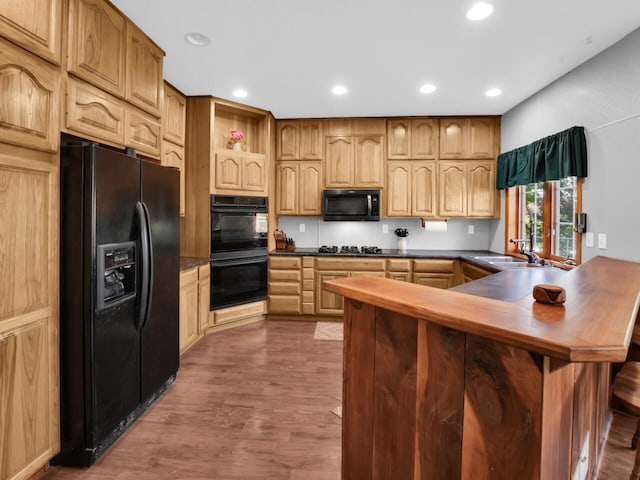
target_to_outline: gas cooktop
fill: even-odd
[[[380,248],[373,246],[364,246],[360,247],[354,246],[343,246],[339,247],[335,246],[329,246],[323,245],[318,250],[319,253],[342,254],[382,254],[382,250]]]

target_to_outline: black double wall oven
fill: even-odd
[[[267,299],[267,244],[268,226],[267,222],[268,202],[266,197],[211,195],[211,253],[210,257],[211,275],[211,285],[210,306],[211,310]]]

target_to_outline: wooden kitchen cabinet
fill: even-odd
[[[180,92],[168,83],[164,82],[164,101],[162,122],[163,126],[163,138],[171,142],[176,145],[185,146],[186,114],[186,97]]]
[[[57,65],[60,65],[61,55],[62,9],[63,0],[3,0],[0,4],[0,35],[23,47],[36,55]]]
[[[340,136],[336,137],[326,137],[325,156],[325,187],[330,188],[349,188],[354,186],[354,142],[352,137],[347,137]]]
[[[322,214],[322,163],[318,162],[280,162],[277,166],[277,185],[276,192],[277,198],[276,215],[297,215],[310,216]]]
[[[209,264],[198,266],[198,330],[199,334],[203,334],[212,324],[209,317],[213,317],[209,315],[210,309],[210,273],[211,269]]]
[[[61,76],[60,71],[47,62],[27,52],[5,40],[0,39],[0,76],[3,80],[0,84],[0,141],[19,146],[50,152],[57,152],[60,136],[59,112],[60,104],[60,90]]]
[[[360,258],[328,257],[316,258],[315,265],[315,283],[316,287],[315,304],[315,314],[320,315],[343,315],[343,297],[327,291],[322,288],[323,281],[361,275],[386,276],[385,259],[364,257]]]
[[[445,161],[440,163],[439,180],[439,213],[441,217],[492,217],[496,216],[497,194],[495,187],[495,161]]]
[[[387,216],[411,217],[411,216],[423,218],[433,217],[437,216],[437,199],[436,166],[435,161],[388,161],[387,166]]]
[[[293,120],[289,121],[279,121],[277,125],[277,158],[284,161],[291,160],[321,160],[323,156],[322,154],[323,138],[322,122],[319,120]]]
[[[161,149],[161,125],[159,119],[132,107],[128,106],[125,111],[125,146],[136,148],[136,152],[153,158],[160,159]]]
[[[498,193],[496,189],[496,163],[493,161],[474,161],[467,164],[467,217],[492,217],[496,215],[496,206],[498,203]]]
[[[371,188],[383,186],[383,136],[359,136],[355,137],[354,154],[354,172],[355,180],[354,187],[369,187]]]
[[[200,306],[198,297],[199,293],[198,282],[198,268],[191,268],[180,273],[180,290],[179,301],[180,305],[179,332],[179,338],[180,354],[184,353],[198,338],[200,334],[199,329],[199,310]]]
[[[125,81],[126,29],[127,21],[123,15],[107,1],[101,0],[69,0],[69,31],[67,68],[69,72],[111,94],[124,98],[125,94]]]
[[[249,192],[254,195],[267,195],[267,168],[265,155],[242,152],[238,152],[226,149],[220,149],[216,152],[215,161],[215,166],[211,173],[213,176],[211,183],[214,187],[212,193],[223,193],[246,194]]]
[[[438,141],[439,137],[438,124],[438,119],[428,118],[416,118],[412,119],[396,118],[387,120],[387,158],[391,160],[428,159],[436,159],[438,156]]]
[[[125,143],[125,112],[128,106],[123,102],[94,86],[69,76],[67,83],[65,126],[68,132],[90,139],[106,143],[123,148]]]
[[[440,159],[491,159],[497,157],[496,133],[497,123],[494,117],[482,117],[460,118],[440,118]]]
[[[58,155],[0,143],[0,199],[2,222],[0,249],[2,253],[2,274],[0,278],[0,370],[0,479],[32,478],[60,449],[59,384],[59,322],[58,318],[59,262],[59,184]],[[25,103],[23,112],[37,115],[36,104]],[[8,98],[3,94],[0,101],[4,102]]]
[[[383,187],[383,135],[360,135],[358,136],[346,136],[326,137],[325,160],[325,188],[366,188]]]
[[[280,257],[270,256],[268,263],[268,294],[269,296],[268,307],[270,313],[281,314],[302,314],[302,257],[284,256]]]
[[[462,283],[462,272],[459,260],[433,259],[418,259],[412,261],[413,268],[412,283],[444,289],[447,289]]]
[[[127,25],[126,62],[126,80],[125,97],[128,101],[156,117],[160,117],[164,86],[163,75],[163,62],[164,52],[154,43],[137,27],[129,21]]]
[[[165,139],[162,143],[162,157],[161,162],[163,166],[176,167],[180,172],[180,216],[185,216],[185,198],[186,194],[185,187],[185,181],[186,177],[185,168],[185,152],[184,146],[176,145]]]

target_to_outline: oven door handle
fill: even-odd
[[[263,207],[250,208],[245,207],[233,208],[215,207],[211,207],[211,213],[247,213],[251,214],[256,213],[266,213],[269,211]]]
[[[210,264],[212,268],[230,266],[255,264],[267,262],[267,256],[261,257],[254,257],[238,259],[212,260],[210,260]]]

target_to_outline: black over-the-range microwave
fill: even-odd
[[[326,221],[380,221],[380,190],[324,190],[323,195],[323,219]]]

